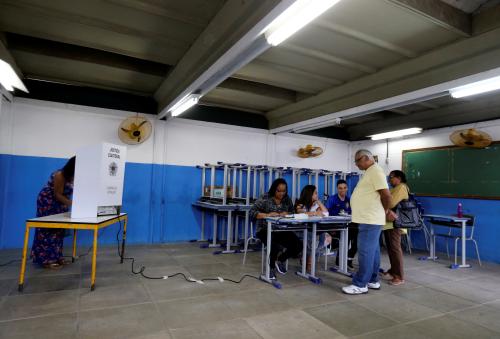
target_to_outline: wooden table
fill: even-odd
[[[121,258],[120,262],[123,263],[123,259],[125,247],[126,233],[126,228],[128,219],[126,213],[121,213],[120,215],[104,216],[92,218],[84,218],[72,219],[69,212],[26,220],[26,225],[24,243],[18,289],[21,293],[23,291],[26,265],[30,228],[50,228],[73,229],[73,243],[72,262],[74,262],[76,255],[76,238],[77,230],[94,230],[93,243],[92,267],[91,274],[91,290],[95,290],[96,263],[98,230],[113,224],[123,221],[123,235],[121,247]]]

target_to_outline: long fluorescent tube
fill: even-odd
[[[270,24],[265,33],[266,39],[269,44],[274,46],[278,45],[312,21],[341,0],[298,0],[288,8]]]
[[[170,108],[171,115],[175,117],[179,115],[193,106],[197,104],[201,96],[200,94],[190,94],[179,100],[179,102],[172,106],[171,110]]]
[[[492,91],[499,90],[500,88],[500,76],[495,77],[491,78],[455,88],[448,90],[453,98],[460,98],[464,97]]]
[[[399,137],[407,135],[417,134],[422,132],[422,128],[408,128],[410,129],[406,129],[389,132],[378,134],[373,135],[369,136],[373,140],[377,140],[393,138]]]
[[[10,64],[0,59],[0,83],[6,90],[10,91],[14,91],[14,87],[15,88],[19,89],[25,92],[29,92],[28,91],[21,80],[16,73]]]

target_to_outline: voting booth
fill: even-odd
[[[96,145],[88,146],[77,150],[74,181],[73,198],[71,218],[88,218],[105,215],[119,214],[122,203],[124,174],[125,174],[126,154],[126,147],[107,143],[103,143]]]

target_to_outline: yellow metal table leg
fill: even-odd
[[[77,235],[77,231],[76,229],[72,230],[74,231],[73,240],[73,245],[72,260],[73,264],[75,262],[76,254],[76,243]]]
[[[91,290],[92,292],[95,288],[96,265],[97,247],[97,240],[98,234],[98,230],[97,227],[94,231],[93,246],[92,264],[91,277]]]
[[[26,265],[29,236],[30,228],[27,224],[26,226],[24,242],[22,259],[21,268],[19,279],[18,291],[23,292],[25,273]]]
[[[126,216],[124,220],[123,233],[122,244],[121,249],[121,253],[120,257],[121,257],[120,263],[123,263],[124,254],[125,248],[126,234],[126,230],[128,218]]]

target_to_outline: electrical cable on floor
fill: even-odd
[[[15,260],[11,260],[5,263],[0,264],[0,268],[1,267],[7,266],[15,262],[19,262],[22,260],[20,259],[13,259]]]
[[[239,280],[235,280],[221,277],[196,279],[192,277],[187,277],[184,273],[180,272],[169,275],[161,276],[150,276],[145,274],[146,266],[141,266],[139,270],[135,271],[135,258],[131,257],[124,257],[122,252],[120,250],[120,241],[119,236],[121,232],[122,226],[121,220],[119,220],[119,229],[116,235],[118,256],[123,260],[131,260],[131,272],[136,275],[140,275],[146,279],[157,280],[163,280],[174,277],[178,276],[182,276],[187,282],[194,283],[204,284],[205,281],[217,281],[222,282],[226,281],[231,282],[237,284],[241,283],[246,277],[253,278],[257,280],[261,280],[260,278],[249,274],[244,274]]]

